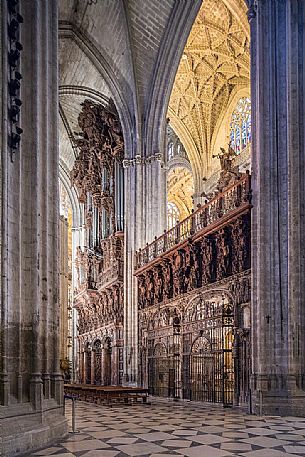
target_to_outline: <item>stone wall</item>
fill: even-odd
[[[34,449],[53,441],[66,433],[66,421],[63,415],[63,384],[59,366],[58,226],[59,217],[58,178],[58,96],[57,50],[58,18],[56,1],[42,2],[22,0],[15,6],[8,2],[1,2],[1,17],[4,23],[2,38],[4,56],[8,55],[9,47],[17,49],[17,40],[22,43],[22,55],[18,61],[3,59],[2,78],[12,84],[12,80],[18,78],[17,69],[22,76],[22,84],[13,97],[14,90],[5,83],[2,89],[3,96],[2,125],[3,139],[1,179],[2,190],[1,259],[2,270],[1,283],[1,335],[0,382],[1,452],[8,456]],[[7,104],[9,92],[11,99]]]

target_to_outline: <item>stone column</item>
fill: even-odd
[[[305,268],[304,223],[304,160],[304,47],[304,5],[303,1],[281,0],[254,1],[249,11],[251,31],[251,66],[252,76],[251,87],[253,131],[253,170],[252,187],[253,191],[252,246],[252,391],[254,411],[258,413],[296,415],[304,413],[305,401],[304,382],[305,342],[304,309]]]
[[[59,297],[60,307],[60,359],[63,360],[68,358],[67,338],[68,338],[68,271],[68,221],[64,216],[60,216],[59,222],[60,236],[60,247],[59,251],[60,257],[60,293]]]
[[[23,19],[18,38],[23,47],[18,71],[22,76],[20,91],[14,103],[21,107],[18,117],[18,126],[23,129],[19,146],[12,155],[9,142],[11,116],[8,112],[8,80],[17,76],[15,72],[5,74],[3,89],[3,112],[2,126],[3,138],[1,179],[2,187],[1,263],[2,267],[1,302],[2,331],[1,336],[1,403],[5,404],[8,416],[5,427],[0,428],[1,441],[0,454],[11,455],[34,448],[66,433],[66,425],[61,405],[63,400],[62,379],[59,369],[58,237],[59,206],[58,189],[58,88],[57,45],[58,27],[57,0],[42,2],[38,0],[21,0],[16,4]],[[28,428],[29,421],[28,417],[29,411],[32,429],[21,437],[22,419]],[[7,2],[1,2],[1,11],[7,31]],[[9,418],[16,415],[16,398],[19,403],[21,420],[17,423]],[[8,40],[3,50],[3,55],[8,56]],[[29,401],[34,409],[30,412]],[[46,426],[41,429],[42,420]],[[3,62],[7,65],[6,56]]]
[[[136,289],[136,281],[134,275],[134,257],[136,248],[144,239],[143,231],[145,222],[145,214],[143,208],[143,188],[142,188],[144,168],[140,158],[133,160],[128,160],[124,161],[125,173],[124,172],[125,194],[124,206],[125,210],[124,256],[124,357],[124,367],[123,384],[136,385],[138,376],[137,357],[138,346],[137,342],[138,334],[137,324],[138,316]]]
[[[124,363],[124,383],[138,384],[138,314],[137,291],[137,280],[134,274],[134,258],[136,250],[145,246],[146,242],[152,242],[155,236],[161,235],[166,225],[166,173],[161,155],[155,154],[145,158],[137,156],[133,159],[124,161],[125,172],[124,176],[125,190],[125,218],[124,293],[124,348],[125,352]]]
[[[7,28],[8,16],[7,3],[3,1],[0,5],[0,47],[1,51],[0,70],[0,83],[2,103],[0,115],[0,133],[1,143],[0,166],[1,179],[0,194],[1,224],[0,257],[1,261],[0,265],[1,281],[0,291],[1,295],[1,305],[0,324],[1,328],[0,337],[0,405],[7,406],[9,403],[9,392],[10,394],[8,356],[9,351],[8,344],[8,289],[7,285],[8,269],[8,206],[7,202],[8,196],[8,179],[7,170],[9,166],[10,157],[8,145],[8,111],[7,109],[9,97],[7,83],[9,68],[7,57],[9,46],[9,38],[6,32]]]

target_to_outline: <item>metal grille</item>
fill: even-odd
[[[153,356],[149,357],[148,364],[149,389],[149,393],[156,396],[167,397],[174,397],[174,387],[175,375],[174,362],[173,358],[168,356],[167,352],[167,348],[162,344],[157,344],[153,351]]]
[[[177,396],[177,391],[185,399],[196,401],[213,402],[229,405],[233,404],[234,394],[234,366],[232,353],[233,343],[233,306],[223,303],[221,307],[215,303],[210,303],[208,317],[203,326],[206,329],[196,333],[184,333],[182,328],[179,357],[179,365],[177,361],[177,351],[170,350],[170,346],[160,343],[154,344],[154,340],[150,340],[148,356],[148,384],[150,393],[157,396],[170,397]],[[181,370],[178,368],[181,363]]]

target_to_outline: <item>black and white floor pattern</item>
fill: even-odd
[[[240,456],[247,457],[288,457],[305,456],[305,418],[268,416],[261,417],[245,414],[236,409],[225,409],[218,405],[180,402],[153,399],[151,404],[118,405],[111,407],[81,402],[76,403],[76,426],[79,433],[71,434],[59,444],[31,454],[35,456],[78,457],[115,457],[138,456],[162,457],[166,456],[211,457]],[[67,404],[66,415],[71,425],[71,405]]]

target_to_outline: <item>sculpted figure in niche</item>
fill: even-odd
[[[199,287],[201,287],[202,283],[201,272],[202,274],[201,261],[200,245],[196,244],[192,246],[191,253],[191,262],[190,281],[192,289]]]
[[[201,244],[202,260],[202,285],[209,283],[211,281],[212,277],[211,273],[213,265],[213,253],[212,242],[210,238],[208,237],[204,237]]]
[[[141,309],[145,308],[146,304],[146,292],[145,279],[143,276],[139,276],[138,279],[138,296],[139,308]]]
[[[180,266],[178,270],[178,274],[179,290],[178,294],[184,293],[186,290],[186,284],[188,279],[186,276],[188,263],[189,255],[188,251],[181,250],[180,252],[179,250],[180,260],[181,258]]]
[[[198,275],[197,268],[198,268],[196,256],[196,247],[192,246],[190,253],[190,262],[188,274],[189,275],[188,284],[188,289],[187,291],[195,289],[198,285]]]
[[[113,301],[114,309],[117,310],[118,310],[119,306],[119,290],[118,286],[114,286],[113,289]]]
[[[157,276],[158,284],[158,301],[161,302],[163,301],[164,297],[164,283],[163,272],[162,268],[159,268],[158,266],[158,278]]]
[[[163,285],[164,289],[163,298],[171,298],[172,294],[172,284],[171,265],[169,261],[164,261],[163,264]]]
[[[217,265],[216,280],[220,280],[226,276],[228,271],[229,265],[229,248],[227,244],[226,233],[223,229],[218,232],[216,236],[217,250]]]
[[[237,219],[233,224],[232,233],[232,246],[233,250],[232,261],[232,273],[234,274],[243,271],[244,267],[244,262],[245,252],[247,248],[246,246],[245,239],[243,231],[243,223],[241,219]]]
[[[197,277],[195,264],[194,262],[190,265],[189,269],[188,286],[186,291],[189,291],[197,287]]]
[[[187,292],[191,290],[192,289],[192,285],[191,272],[192,267],[191,263],[192,263],[190,247],[187,247],[184,256],[184,268],[183,268],[181,273],[182,277],[182,282],[181,287],[182,285],[182,292]]]
[[[163,283],[159,270],[159,268],[158,267],[153,270],[154,291],[155,298],[155,302],[161,302],[163,297]]]
[[[173,261],[173,292],[174,296],[178,296],[180,292],[180,273],[182,266],[182,257],[180,253],[181,252],[178,252],[174,254]]]
[[[147,287],[146,294],[148,305],[153,305],[154,303],[154,290],[153,275],[150,271],[147,276],[147,280],[146,285]]]
[[[242,227],[243,232],[244,242],[244,251],[243,249],[244,255],[244,269],[246,269],[250,268],[251,264],[251,260],[250,245],[251,245],[250,240],[251,231],[249,214],[242,216],[243,229]]]

